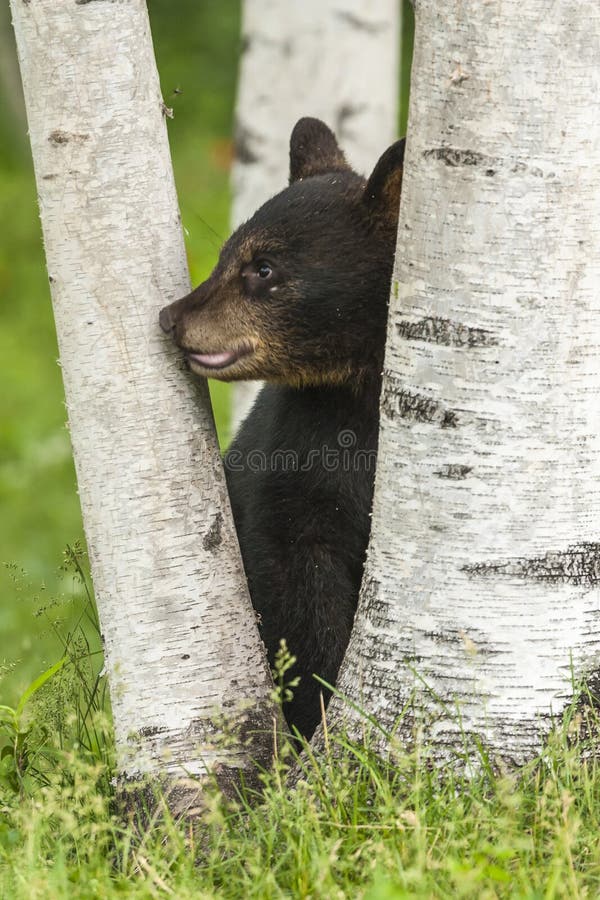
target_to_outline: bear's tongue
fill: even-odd
[[[209,354],[204,354],[192,353],[188,355],[190,359],[207,368],[222,368],[230,364],[237,359],[239,354],[234,351],[224,351],[224,352]]]

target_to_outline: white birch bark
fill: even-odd
[[[400,0],[304,0],[290,3],[286,0],[243,0],[242,50],[236,114],[236,153],[233,175],[232,224],[234,228],[251,216],[262,203],[287,185],[289,166],[289,137],[295,122],[304,115],[321,118],[333,129],[351,164],[357,171],[368,175],[382,152],[396,138],[399,85]],[[246,415],[260,386],[255,383],[236,384],[233,394],[232,424],[234,431]]]
[[[600,663],[600,115],[600,5],[594,0],[474,2],[418,0],[406,163],[383,387],[380,444],[371,540],[357,621],[338,688],[390,728],[414,690],[418,706],[435,715],[425,735],[441,749],[463,744],[454,705],[459,705],[464,732],[477,734],[502,757],[520,762],[535,754],[550,727],[550,711],[559,715],[572,698],[574,679],[592,677]],[[354,716],[336,700],[329,708],[332,721]]]
[[[269,757],[269,677],[243,575],[205,384],[196,390],[182,369],[179,353],[158,329],[158,309],[189,290],[187,266],[147,12],[144,0],[93,2],[86,0],[13,0],[12,7],[25,94],[45,244],[83,516],[106,651],[120,770],[128,779],[143,773],[202,775],[216,769],[225,776]],[[214,715],[236,735],[229,743],[220,742]],[[256,727],[265,734],[246,745],[242,732]]]

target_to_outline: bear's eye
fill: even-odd
[[[258,261],[256,264],[256,273],[260,279],[267,279],[271,277],[273,273],[273,269],[269,263],[265,261]]]
[[[252,296],[263,296],[275,290],[279,277],[276,267],[266,259],[260,258],[247,263],[241,270],[241,275],[244,280],[245,288],[247,293]]]

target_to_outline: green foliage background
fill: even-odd
[[[0,4],[0,54],[2,78],[0,92],[0,357],[2,372],[0,412],[0,666],[5,662],[18,662],[0,684],[3,697],[9,704],[30,680],[61,654],[50,626],[58,608],[49,601],[57,595],[68,596],[74,589],[71,576],[59,570],[63,548],[83,535],[68,433],[53,319],[44,259],[31,160],[7,3]],[[238,0],[148,0],[163,97],[174,112],[169,131],[192,280],[197,283],[209,273],[228,228],[229,200],[228,171],[231,154],[232,122],[240,38],[240,5]],[[221,441],[227,439],[228,415],[227,388],[213,384],[213,400]],[[408,74],[409,55],[404,56],[404,72]],[[47,612],[36,616],[41,606]]]

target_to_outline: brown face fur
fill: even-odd
[[[227,381],[261,379],[295,386],[338,383],[361,378],[371,367],[381,370],[402,168],[403,145],[395,145],[383,155],[368,183],[349,169],[331,131],[317,119],[301,119],[292,133],[290,152],[292,184],[266,204],[225,243],[212,275],[192,292],[161,311],[161,327],[172,335],[195,373]]]
[[[261,378],[264,367],[264,322],[259,310],[247,297],[242,270],[252,262],[259,236],[249,237],[237,245],[235,254],[223,253],[210,277],[189,294],[167,308],[173,327],[173,337],[180,348],[185,352],[191,369],[198,374],[228,380]],[[232,361],[222,367],[204,364],[196,356],[223,354],[231,354]]]

